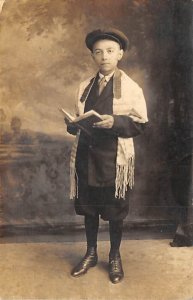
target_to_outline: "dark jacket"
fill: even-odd
[[[145,129],[145,124],[140,124],[133,121],[130,117],[122,115],[114,115],[114,123],[112,129],[101,129],[93,128],[92,135],[91,137],[87,136],[84,132],[81,132],[77,151],[76,162],[76,169],[80,183],[97,187],[114,186],[116,174],[116,165],[117,143],[118,137],[134,137],[140,134]],[[90,92],[85,104],[85,112],[92,109],[96,111],[100,114],[106,114],[113,115],[113,78],[112,77],[99,97],[98,92],[97,79]],[[67,129],[69,133],[76,134],[76,129],[68,125]]]

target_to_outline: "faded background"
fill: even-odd
[[[187,182],[183,182],[189,172],[190,160],[185,166],[185,172],[174,173],[175,166],[191,156],[191,139],[192,59],[192,1],[186,0],[105,0],[80,0],[6,0],[0,16],[0,168],[1,226],[40,227],[47,228],[71,226],[82,223],[82,218],[74,215],[73,202],[68,199],[69,187],[68,172],[69,156],[72,137],[66,134],[66,129],[58,107],[62,106],[72,111],[78,83],[97,70],[84,43],[86,33],[97,28],[116,27],[125,32],[131,41],[131,46],[120,65],[143,89],[147,104],[150,123],[144,135],[135,139],[137,159],[136,170],[136,183],[131,199],[131,207],[127,222],[136,224],[145,222],[153,224],[157,222],[174,223],[178,215],[178,207],[175,201],[173,186],[178,186],[182,192],[182,201],[187,193]]]

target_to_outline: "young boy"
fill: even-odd
[[[76,110],[77,114],[79,115],[92,109],[98,112],[102,117],[102,121],[94,123],[91,136],[77,129],[75,125],[66,120],[68,133],[77,134],[74,145],[72,149],[70,166],[71,170],[71,198],[75,198],[75,210],[77,214],[84,216],[87,242],[87,251],[84,257],[72,271],[71,275],[77,277],[86,273],[90,267],[94,267],[97,263],[97,237],[99,222],[99,216],[104,220],[109,221],[110,246],[109,259],[109,276],[112,283],[118,283],[123,279],[124,275],[119,248],[121,243],[123,224],[123,219],[127,216],[129,208],[128,190],[134,185],[134,154],[133,138],[142,132],[147,121],[146,105],[141,88],[122,71],[117,68],[117,64],[121,59],[128,46],[128,39],[123,33],[115,29],[110,30],[96,30],[88,34],[85,41],[87,48],[91,51],[91,55],[99,70],[97,74],[80,84],[78,99]]]

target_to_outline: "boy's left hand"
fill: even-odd
[[[138,116],[134,116],[130,115],[129,117],[135,122],[138,123],[142,123],[143,124],[147,122],[145,119],[137,117]]]
[[[114,124],[114,120],[113,116],[109,115],[101,115],[101,116],[103,120],[93,124],[93,127],[96,128],[103,128],[108,129],[112,128],[113,124]]]

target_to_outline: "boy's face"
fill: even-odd
[[[123,55],[123,51],[124,50],[120,49],[120,45],[116,42],[111,40],[105,40],[107,39],[96,41],[93,47],[92,55],[93,59],[99,68],[99,70],[103,75],[107,75],[114,71],[117,66],[118,62],[119,61],[120,61]]]

